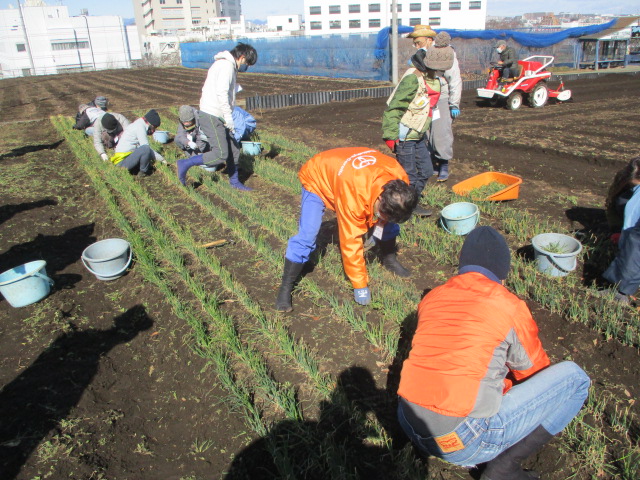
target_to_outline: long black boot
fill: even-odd
[[[281,284],[276,301],[276,305],[275,307],[277,311],[286,312],[291,312],[293,309],[291,295],[294,284],[303,269],[304,263],[293,262],[285,258],[284,270]]]
[[[534,431],[487,463],[486,468],[481,476],[481,480],[525,480],[538,479],[539,475],[535,472],[529,471],[524,471],[521,466],[521,463],[549,442],[553,436],[543,426],[538,426]]]
[[[406,278],[412,275],[410,271],[398,262],[396,255],[397,250],[396,245],[396,238],[392,239],[378,242],[381,260],[382,265],[388,270],[401,277]]]

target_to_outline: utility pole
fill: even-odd
[[[19,11],[26,47],[28,54],[30,62],[30,70],[35,76],[35,68],[32,54],[30,46],[30,43],[27,31],[23,14],[22,5],[20,0],[18,0]]]
[[[397,86],[398,80],[398,32],[397,9],[397,0],[392,0],[392,14],[391,37],[391,55],[392,83]]]

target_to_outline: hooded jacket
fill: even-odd
[[[384,185],[390,181],[399,179],[409,184],[408,177],[402,166],[393,158],[387,156],[378,151],[361,147],[350,147],[329,150],[316,155],[303,165],[299,172],[299,178],[304,188],[320,197],[323,201],[326,207],[336,212],[338,224],[341,254],[345,271],[354,288],[365,288],[368,284],[368,277],[365,263],[362,237],[376,222],[374,215],[374,204],[382,192]]]
[[[99,155],[106,153],[104,139],[104,133],[106,133],[101,121],[99,121],[94,124],[94,128],[93,137],[94,147]],[[110,112],[116,119],[120,124],[124,131],[130,124],[129,120],[121,114],[114,112]],[[115,142],[116,145],[119,142]]]
[[[439,414],[454,417],[488,418],[499,411],[503,395],[512,387],[512,381],[521,381],[551,364],[538,337],[538,328],[526,304],[501,284],[478,272],[469,272],[455,276],[426,295],[418,306],[418,324],[412,343],[412,348],[402,368],[398,394],[406,400]]]
[[[214,55],[214,62],[209,69],[202,91],[200,102],[200,110],[212,116],[220,118],[228,129],[234,130],[234,125],[232,115],[232,111],[235,104],[237,69],[236,60],[229,51],[224,51]]]

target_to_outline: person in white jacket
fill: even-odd
[[[208,72],[207,77],[202,89],[199,112],[199,122],[201,131],[207,137],[211,151],[219,160],[226,161],[230,184],[235,188],[247,191],[252,190],[239,181],[237,165],[239,159],[240,145],[234,138],[235,129],[232,116],[237,88],[236,80],[238,72],[243,72],[256,63],[258,57],[255,49],[250,45],[243,43],[239,43],[230,51],[224,51],[214,55],[214,62]],[[186,164],[182,168],[189,168]]]

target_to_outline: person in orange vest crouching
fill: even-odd
[[[400,230],[399,224],[408,220],[417,204],[418,197],[405,172],[396,160],[376,150],[362,147],[349,147],[324,151],[314,156],[301,167],[298,175],[302,185],[301,210],[298,233],[289,239],[285,257],[284,271],[276,303],[276,311],[289,312],[293,309],[291,297],[293,287],[309,257],[316,247],[316,241],[326,207],[336,212],[338,226],[340,247],[344,269],[353,286],[355,302],[366,306],[371,300],[367,271],[365,263],[363,238],[371,228],[379,247],[383,266],[403,278],[411,273],[399,263],[396,257],[396,238]]]
[[[486,462],[481,480],[513,480],[537,478],[534,472],[523,471],[521,463],[563,430],[581,409],[589,391],[590,379],[580,367],[569,361],[551,365],[538,336],[538,328],[526,304],[503,285],[510,268],[510,251],[503,236],[490,226],[481,226],[470,232],[462,247],[459,260],[459,274],[428,293],[418,305],[418,322],[410,352],[402,367],[399,388],[398,420],[404,431],[420,451],[468,468]]]

